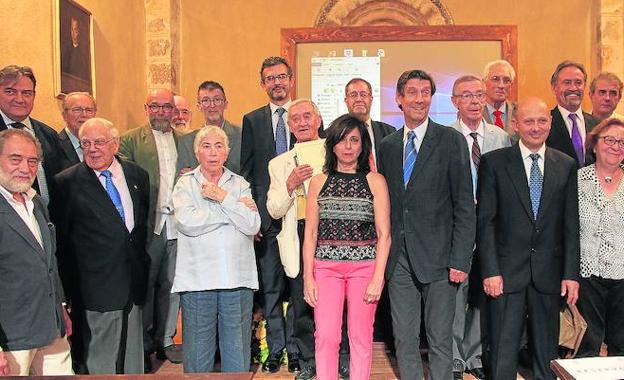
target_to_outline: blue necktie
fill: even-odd
[[[540,200],[542,189],[543,181],[543,177],[539,167],[538,162],[540,157],[538,153],[534,153],[529,155],[532,160],[529,182],[530,195],[534,219],[537,219],[540,204]]]
[[[114,184],[112,180],[112,174],[109,170],[105,170],[100,174],[105,177],[106,190],[113,203],[120,215],[125,224],[125,215],[120,194]]]
[[[404,155],[403,170],[404,184],[406,188],[417,158],[417,152],[415,146],[415,140],[416,136],[414,131],[409,131],[407,135],[407,141],[405,146]]]
[[[276,128],[275,144],[276,150],[276,155],[279,155],[287,151],[288,149],[286,134],[286,126],[283,117],[284,112],[285,114],[285,109],[281,107],[276,110],[276,112],[278,115],[278,120]]]

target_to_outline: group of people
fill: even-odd
[[[588,76],[582,64],[566,60],[557,66],[550,81],[557,104],[551,111],[541,98],[525,98],[514,104],[508,98],[516,73],[507,61],[489,62],[482,76],[464,75],[455,80],[451,99],[459,114],[453,126],[438,125],[428,115],[437,84],[424,70],[408,70],[398,78],[395,100],[405,119],[401,129],[369,118],[374,93],[365,78],[354,78],[345,85],[345,103],[349,111],[324,127],[318,107],[309,99],[290,99],[294,75],[286,59],[269,56],[260,67],[260,83],[270,103],[243,116],[242,128],[224,119],[228,103],[224,88],[215,81],[202,82],[197,91],[197,109],[204,115],[204,128],[190,130],[192,111],[188,100],[165,89],[148,90],[145,106],[147,125],[121,133],[110,121],[97,117],[96,101],[87,93],[69,93],[62,102],[66,127],[60,133],[30,117],[35,97],[35,76],[28,67],[8,66],[0,70],[0,216],[4,221],[0,236],[0,304],[0,374],[149,373],[152,355],[183,364],[185,372],[214,372],[216,351],[220,351],[220,371],[244,372],[250,369],[253,302],[260,304],[266,320],[268,355],[261,370],[271,373],[279,371],[285,358],[296,379],[370,378],[373,336],[381,335],[395,351],[401,379],[423,379],[420,349],[421,319],[426,333],[430,379],[461,379],[465,371],[480,379],[515,379],[519,352],[527,337],[535,379],[555,379],[548,362],[557,357],[559,314],[563,301],[578,306],[588,325],[577,356],[598,356],[604,342],[610,355],[621,355],[624,348],[624,243],[619,236],[623,227],[624,121],[614,111],[622,95],[622,82],[610,72],[594,77],[588,90],[594,110],[586,114],[581,108]],[[318,142],[325,146],[321,172],[297,157],[297,145]],[[173,344],[179,308],[182,312],[183,347]],[[393,332],[378,334],[375,318],[391,322]]]

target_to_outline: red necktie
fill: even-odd
[[[369,160],[368,158],[370,170],[372,172],[377,172],[376,165],[374,157],[372,150],[371,153],[369,155]]]
[[[500,110],[495,110],[493,113],[495,117],[495,125],[501,128],[502,129],[504,129],[504,125],[503,121],[501,117],[502,113]]]

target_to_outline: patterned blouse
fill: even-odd
[[[351,261],[374,260],[377,238],[374,221],[373,196],[364,173],[337,173],[329,175],[318,196],[319,212],[318,239],[315,258],[322,260]]]
[[[607,279],[624,279],[624,181],[621,181],[616,193],[610,198],[606,198],[595,170],[595,164],[579,170],[578,174],[581,258],[581,277],[595,276]]]

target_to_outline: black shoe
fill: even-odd
[[[288,354],[288,371],[291,373],[297,372],[301,370],[298,354]]]
[[[349,368],[348,366],[340,365],[338,371],[339,378],[343,380],[349,380],[350,373],[349,372]]]
[[[310,365],[307,365],[309,366],[305,366],[295,377],[295,380],[314,380],[316,377],[316,370],[314,366]]]
[[[144,352],[144,374],[148,374],[152,372],[153,368],[152,369],[151,357],[151,353],[149,352]]]
[[[468,369],[467,372],[479,380],[483,380],[487,377],[486,376],[484,369],[481,367],[476,367],[478,368]]]
[[[262,367],[262,371],[264,372],[275,373],[279,371],[281,364],[281,357],[280,357],[273,355],[269,355],[269,356],[263,364]]]

